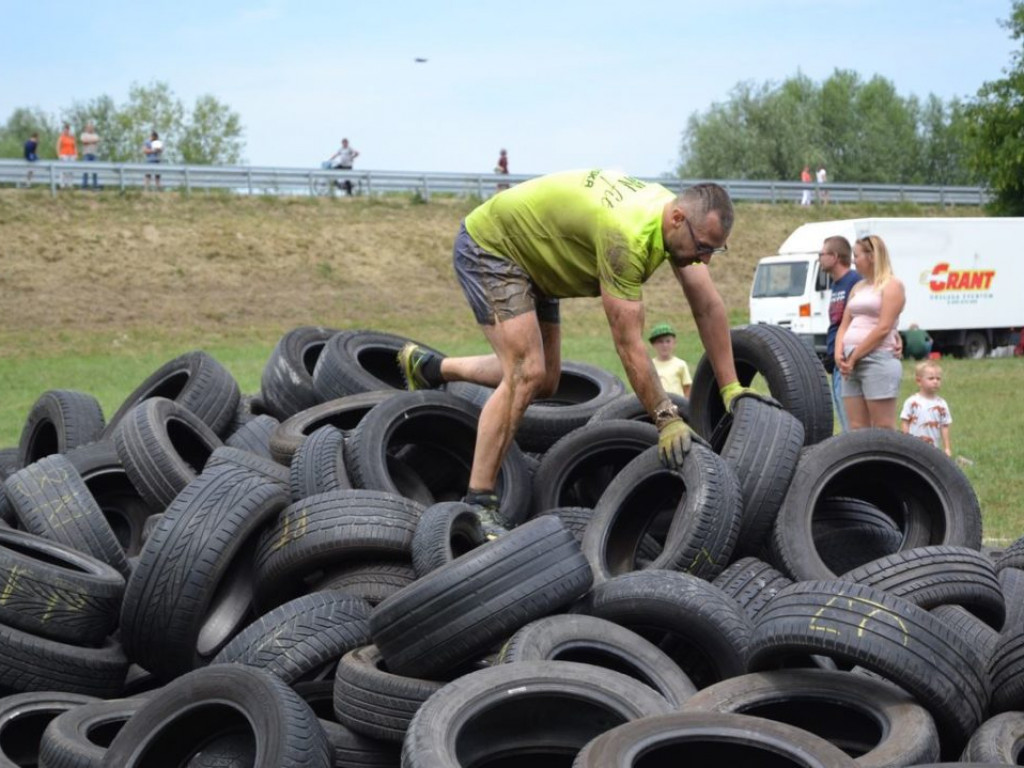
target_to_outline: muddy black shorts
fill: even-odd
[[[458,280],[479,324],[492,325],[532,311],[536,312],[539,322],[559,324],[559,301],[540,292],[527,273],[518,265],[512,261],[487,252],[474,241],[467,231],[463,222],[455,242],[453,262]]]

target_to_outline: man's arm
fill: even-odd
[[[719,388],[738,381],[733,355],[728,319],[724,303],[713,282],[706,266],[702,264],[681,267],[673,263],[672,268],[681,286],[689,304],[703,345],[711,363]]]
[[[625,370],[629,382],[644,408],[653,418],[655,409],[668,398],[657,375],[643,340],[644,308],[642,301],[631,301],[612,296],[602,287],[601,297],[615,347]]]

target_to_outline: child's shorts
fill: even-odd
[[[889,350],[875,350],[857,362],[850,376],[843,379],[842,390],[842,397],[861,397],[866,400],[875,400],[896,399],[899,395],[902,367],[900,361]],[[846,355],[852,354],[853,347],[844,349]]]

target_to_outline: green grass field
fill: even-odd
[[[1017,395],[1024,376],[1024,358],[989,359],[984,361],[943,359],[944,381],[942,393],[949,403],[954,420],[952,434],[954,453],[971,461],[963,470],[976,490],[983,509],[985,539],[992,545],[1004,544],[1024,534],[1024,474],[1022,470],[1024,423]],[[29,408],[44,390],[61,388],[85,390],[97,397],[109,417],[132,389],[164,362],[189,349],[170,346],[138,354],[120,352],[0,361],[0,391],[5,392],[0,407],[0,445],[16,445]],[[274,344],[209,345],[205,348],[235,376],[243,393],[258,392],[261,373]],[[565,358],[593,363],[625,377],[606,334],[567,335],[563,350]],[[469,336],[450,344],[435,343],[449,353],[460,354],[486,352],[486,342]],[[901,400],[914,391],[913,361],[905,361]],[[681,350],[700,348],[694,334],[683,334],[678,341]],[[688,354],[692,369],[699,358]]]
[[[205,349],[230,370],[244,394],[258,392],[261,372],[277,340],[290,328],[310,324],[384,331],[414,338],[453,354],[487,351],[453,277],[450,260],[452,238],[473,200],[440,200],[424,205],[400,198],[316,200],[162,195],[62,194],[55,199],[36,191],[0,190],[0,382],[0,446],[16,445],[31,405],[47,389],[67,388],[93,393],[109,417],[141,381],[166,361],[192,349]],[[1024,417],[1017,391],[1024,380],[1024,358],[946,361],[943,393],[952,408],[954,452],[973,462],[963,468],[981,500],[987,539],[1003,543],[1024,534]],[[732,325],[746,323],[749,288],[757,259],[774,251],[789,232],[805,221],[875,215],[980,216],[980,210],[868,205],[797,206],[740,203],[728,255],[711,263],[712,275],[729,309]],[[580,300],[563,303],[564,358],[593,363],[623,376],[598,301]],[[695,367],[701,352],[690,314],[668,269],[662,269],[644,286],[648,323],[671,321],[680,333],[677,353]],[[914,389],[912,362],[904,363],[903,398]]]

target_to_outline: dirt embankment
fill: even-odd
[[[103,349],[124,333],[161,338],[188,336],[198,344],[243,339],[272,342],[286,329],[308,323],[387,329],[432,341],[450,334],[476,334],[450,266],[451,247],[460,219],[472,208],[473,201],[442,199],[419,205],[404,197],[377,199],[311,199],[245,198],[198,194],[186,198],[176,193],[120,195],[113,193],[62,192],[55,200],[44,190],[0,190],[0,318],[0,354],[58,353],[63,349]],[[879,211],[862,206],[803,209],[796,205],[739,205],[729,255],[715,258],[712,268],[716,283],[737,320],[746,310],[750,281],[757,258],[772,252],[791,230],[808,219],[870,215]],[[648,316],[687,325],[689,313],[669,270],[662,269],[647,287]],[[604,332],[597,302],[568,302],[566,322],[583,322],[587,331]],[[887,215],[936,215],[940,213],[915,208]]]

